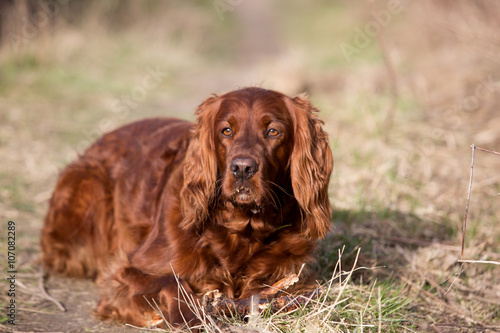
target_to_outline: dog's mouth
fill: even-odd
[[[237,204],[244,205],[250,204],[255,202],[255,196],[254,196],[252,191],[249,187],[245,186],[240,186],[232,193],[231,198],[232,196],[232,201]]]
[[[250,188],[243,186],[238,187],[233,193],[231,201],[234,205],[246,210],[250,214],[258,214],[262,208],[257,199],[253,194]]]

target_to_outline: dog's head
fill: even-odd
[[[234,206],[254,213],[269,205],[277,209],[281,207],[283,200],[296,200],[302,213],[302,229],[304,233],[313,238],[323,237],[330,227],[330,218],[331,210],[328,198],[328,185],[333,166],[333,159],[326,134],[321,127],[322,123],[315,115],[317,110],[305,99],[301,97],[290,98],[278,92],[257,88],[247,88],[208,98],[197,109],[197,118],[184,167],[184,186],[181,193],[184,214],[183,227],[188,228],[200,223],[208,216],[212,202],[227,202]]]

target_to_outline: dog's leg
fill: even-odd
[[[102,295],[95,311],[98,317],[102,319],[109,319],[144,327],[165,326],[164,319],[170,324],[177,327],[192,327],[200,322],[195,314],[198,304],[198,300],[189,286],[183,279],[177,279],[173,276],[155,276],[144,273],[133,267],[119,268],[109,279],[103,279],[99,282]]]

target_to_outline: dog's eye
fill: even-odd
[[[279,131],[273,128],[272,128],[267,131],[267,136],[272,137],[278,137],[276,136],[280,135],[280,132]]]
[[[222,134],[225,136],[229,136],[228,137],[232,135],[233,134],[233,130],[231,128],[227,127],[222,130]]]

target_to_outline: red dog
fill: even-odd
[[[309,261],[316,240],[323,237],[330,229],[331,210],[327,190],[333,164],[327,136],[315,114],[317,110],[302,97],[290,98],[278,92],[257,88],[247,88],[208,98],[198,107],[196,123],[162,118],[139,121],[120,128],[103,136],[61,174],[51,201],[41,239],[44,265],[50,270],[70,276],[98,278],[102,295],[96,310],[99,317],[144,326],[158,318],[146,300],[154,299],[168,321],[175,325],[181,325],[196,317],[186,304],[178,301],[178,280],[190,295],[199,295],[217,289],[231,298],[246,298],[292,273],[297,273],[303,263]]]

